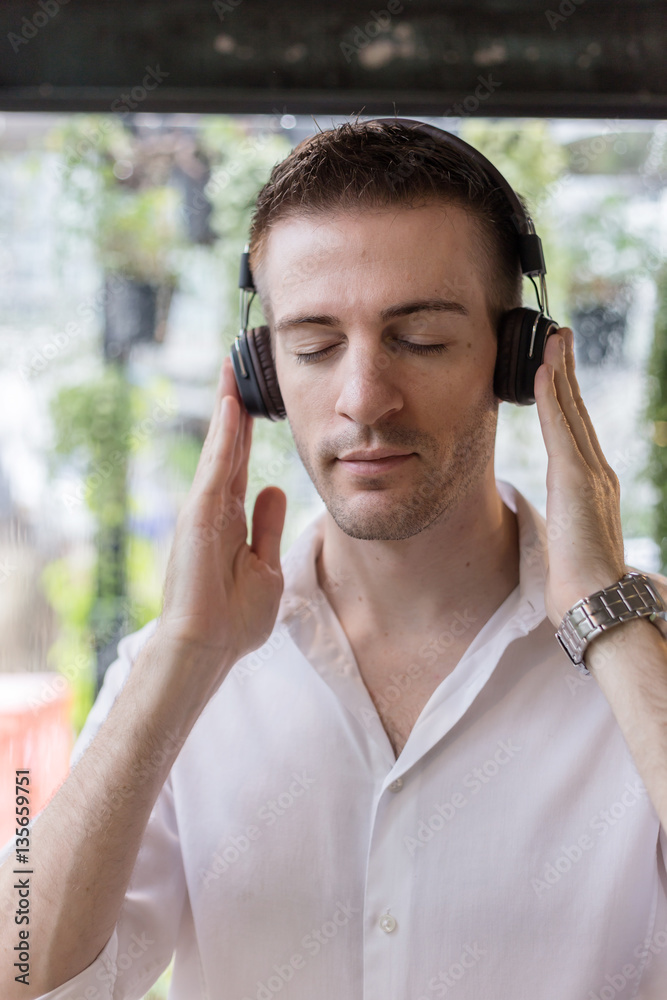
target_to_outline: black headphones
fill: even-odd
[[[539,309],[515,308],[504,314],[499,323],[497,355],[494,377],[494,392],[500,399],[521,405],[534,404],[534,377],[542,362],[547,337],[559,327],[549,315],[546,282],[546,269],[541,242],[532,222],[512,188],[499,171],[478,151],[456,136],[432,125],[408,119],[384,118],[373,121],[398,124],[426,133],[468,157],[492,179],[505,194],[512,210],[512,219],[518,235],[518,251],[523,275],[540,278],[540,289],[535,286]],[[247,244],[241,259],[239,280],[240,296],[240,331],[230,351],[236,380],[243,405],[253,417],[262,416],[275,421],[285,418],[286,414],[271,353],[269,326],[247,329],[250,305],[256,291],[249,265]]]

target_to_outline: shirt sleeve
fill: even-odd
[[[98,1000],[140,1000],[168,965],[175,949],[186,893],[186,886],[175,812],[171,779],[169,774],[152,810],[116,925],[108,942],[93,962],[69,981],[40,996],[37,1000],[78,1000],[82,997],[94,997]],[[154,619],[138,631],[122,638],[117,647],[118,658],[109,666],[101,689],[73,749],[70,760],[71,768],[76,764],[96,734],[128,677],[133,661],[154,631],[158,621]],[[0,864],[9,854],[15,845],[13,839],[0,850]]]

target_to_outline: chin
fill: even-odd
[[[349,537],[362,540],[403,540],[414,536],[427,529],[437,522],[441,522],[444,513],[441,502],[436,508],[432,502],[421,500],[419,504],[414,503],[414,496],[408,499],[391,498],[388,491],[384,491],[386,499],[382,500],[377,496],[377,491],[373,491],[370,497],[366,496],[359,497],[360,503],[355,502],[355,498],[344,498],[339,495],[332,497],[322,497],[328,512],[340,529]]]

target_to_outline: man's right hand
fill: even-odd
[[[14,982],[14,936],[5,931],[17,902],[10,853],[0,868],[0,915],[8,914],[4,924],[0,921],[0,996],[5,1000],[31,1000],[71,980],[95,961],[114,931],[151,812],[183,742],[208,701],[237,660],[266,641],[274,627],[283,587],[279,547],[286,509],[286,495],[275,486],[260,492],[254,508],[252,546],[247,545],[244,509],[252,420],[241,404],[229,359],[223,364],[216,397],[215,409],[190,491],[179,515],[166,575],[163,612],[153,635],[139,652],[123,686],[91,742],[64,783],[34,822],[31,840],[31,862],[39,876],[31,887],[30,986]],[[161,847],[168,864],[179,864],[177,854],[169,854],[165,836]],[[148,917],[168,934],[169,922],[160,923],[161,914],[151,911]],[[159,865],[160,856],[149,859],[149,865]],[[176,941],[169,939],[160,946],[173,947]],[[101,968],[89,974],[96,981]]]
[[[273,631],[283,589],[280,549],[287,499],[283,491],[273,485],[265,488],[257,495],[252,520],[252,545],[247,543],[247,524],[244,509],[253,421],[241,401],[229,357],[222,364],[212,418],[189,494],[179,514],[165,578],[163,610],[156,630],[164,640],[205,653],[207,662],[219,652],[227,669],[244,655],[262,645]],[[211,679],[215,691],[224,678]]]

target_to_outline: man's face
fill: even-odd
[[[285,218],[271,231],[262,268],[262,283],[269,296],[278,381],[298,453],[329,513],[348,536],[361,539],[405,539],[441,522],[472,498],[492,468],[498,401],[492,390],[497,338],[487,312],[484,290],[485,273],[475,248],[473,221],[460,207],[435,202],[416,208],[395,207],[355,212],[323,213],[314,218]],[[343,457],[352,452],[381,450],[411,454],[393,463],[356,465]],[[414,353],[410,345],[443,346],[430,353]],[[298,355],[323,351],[321,357],[298,359]]]

